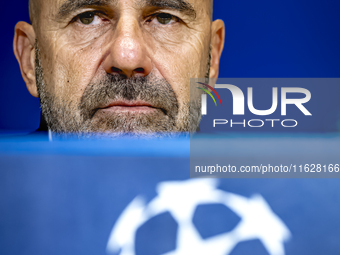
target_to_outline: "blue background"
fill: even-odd
[[[190,176],[190,144],[188,139],[154,140],[118,140],[113,141],[85,140],[48,142],[46,136],[32,136],[0,138],[0,255],[69,255],[80,254],[85,255],[104,254],[110,233],[117,219],[134,198],[142,195],[148,202],[157,196],[156,185],[164,181],[187,181]],[[256,194],[260,194],[274,212],[290,230],[292,237],[285,245],[285,255],[338,255],[340,249],[339,236],[340,192],[339,179],[253,179],[249,178],[233,179],[219,179],[219,189],[249,198]],[[287,142],[286,137],[278,137],[274,140],[271,136],[255,137],[219,137],[218,141],[227,147],[217,148],[220,154],[224,151],[228,162],[233,164],[240,158],[243,165],[252,165],[257,162],[267,163],[266,159],[273,158],[278,164],[289,165],[298,158],[305,163],[320,163],[319,159],[328,159],[328,163],[339,163],[338,158],[340,145],[329,136],[323,135],[316,138],[315,147],[310,147],[297,155],[296,150],[304,146],[305,138],[296,136],[294,140]],[[136,255],[160,255],[175,249],[177,224],[169,214],[159,214],[141,227],[136,234]],[[202,203],[196,208],[193,222],[203,239],[232,230],[241,219],[234,212],[218,204],[209,205]],[[238,243],[230,255],[270,255],[258,239]],[[215,139],[203,139],[200,151],[204,152]],[[206,156],[216,155],[214,150],[205,151]],[[329,158],[326,154],[329,148],[333,151]],[[306,175],[322,177],[318,173]],[[209,255],[218,253],[213,248]],[[259,140],[265,144],[259,146]]]
[[[265,0],[254,1],[250,0],[227,1],[223,0],[214,0],[214,18],[224,19],[226,26],[226,41],[220,67],[220,78],[233,77],[237,78],[244,77],[340,77],[339,61],[340,57],[340,17],[339,13],[340,7],[340,2],[333,0],[324,1],[320,0],[277,0],[273,1]],[[23,130],[32,131],[38,127],[40,118],[39,101],[29,94],[21,77],[20,70],[12,50],[12,42],[14,34],[14,25],[21,20],[28,21],[28,0],[19,0],[17,1],[6,1],[2,3],[3,16],[2,37],[0,44],[2,51],[0,62],[1,71],[0,82],[0,130]],[[323,119],[324,126],[307,130],[318,132],[337,131],[336,123],[338,118],[338,112],[334,111],[333,115]],[[336,95],[340,93],[340,86],[336,86],[328,92],[336,99]],[[316,96],[323,87],[312,88]],[[327,110],[327,106],[320,105],[318,111]]]

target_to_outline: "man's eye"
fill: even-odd
[[[173,15],[164,13],[160,13],[162,14],[159,14],[156,16],[157,20],[160,24],[166,25],[170,23],[174,18],[175,20],[175,17]]]
[[[81,14],[78,16],[78,20],[83,24],[85,25],[89,25],[93,23],[99,23],[97,22],[99,21],[95,22],[98,18],[99,20],[98,14],[97,16],[95,12],[88,12]]]

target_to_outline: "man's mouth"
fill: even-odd
[[[104,112],[128,113],[137,113],[135,114],[142,113],[151,113],[157,110],[162,110],[159,108],[155,107],[152,105],[146,102],[142,101],[114,101],[109,104],[103,107],[101,107],[97,110]]]

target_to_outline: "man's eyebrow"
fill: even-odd
[[[71,13],[76,11],[82,8],[95,6],[99,6],[101,7],[111,5],[117,5],[119,0],[66,0],[59,8],[58,12],[56,16],[57,19],[62,19],[67,16]],[[145,6],[160,8],[164,8],[176,10],[182,12],[195,19],[196,17],[196,12],[192,5],[186,0],[141,0],[140,2]]]
[[[182,12],[195,19],[196,17],[196,12],[193,6],[186,0],[142,0],[143,5],[151,7],[162,8],[171,9],[176,10]]]
[[[59,8],[58,12],[56,16],[57,19],[62,19],[67,16],[71,13],[76,11],[82,8],[88,7],[99,6],[101,7],[111,5],[117,2],[114,0],[66,0]]]

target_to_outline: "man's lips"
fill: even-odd
[[[97,110],[105,111],[116,112],[123,112],[140,113],[144,112],[145,113],[151,112],[160,109],[146,102],[142,101],[115,101],[103,107],[101,107]]]

